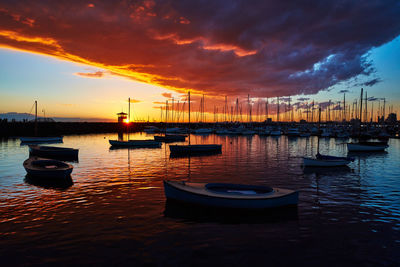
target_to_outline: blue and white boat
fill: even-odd
[[[164,180],[164,187],[165,195],[168,200],[173,200],[196,205],[213,207],[218,208],[256,209],[275,208],[280,207],[298,205],[298,200],[299,192],[293,190],[277,188],[273,188],[265,186],[249,185],[222,183],[201,183],[177,181],[172,181]]]

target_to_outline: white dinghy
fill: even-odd
[[[167,200],[172,200],[197,205],[218,208],[243,209],[258,209],[273,208],[297,205],[298,201],[299,192],[293,190],[277,188],[273,188],[265,186],[250,185],[219,183],[200,183],[190,182],[170,181],[164,180],[164,189]]]

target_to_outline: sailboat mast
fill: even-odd
[[[318,126],[318,133],[317,148],[317,154],[319,154],[319,149],[320,141],[319,143],[320,139],[319,141],[320,133],[319,135],[320,131],[321,115],[321,107],[319,107],[319,111]]]
[[[363,88],[361,88],[360,104],[360,127],[359,131],[361,135],[361,131],[362,117],[362,109],[363,93]]]
[[[314,100],[313,100],[311,108],[311,121],[313,124],[314,120]]]
[[[279,97],[277,97],[277,122],[279,122],[279,107],[280,109],[279,104]]]
[[[365,98],[365,122],[368,123],[368,115],[367,111],[368,107],[368,102],[367,93],[366,91]]]
[[[373,106],[374,102],[372,102],[372,106],[371,115],[371,123],[373,122],[373,118],[374,104]]]
[[[191,142],[190,141],[190,137],[191,133],[190,135],[191,130],[190,125],[191,127],[190,120],[190,112],[191,114],[190,109],[190,90],[188,93],[188,102],[189,106],[188,111],[189,111],[188,118],[189,126],[188,124],[189,128],[189,146]]]
[[[383,123],[385,120],[385,108],[386,102],[386,98],[384,98],[384,102],[383,111]]]
[[[227,96],[225,96],[225,100],[224,115],[224,121],[227,122]]]
[[[343,120],[346,121],[346,106],[345,102],[346,104],[345,98],[345,94],[344,92],[344,97],[343,104],[344,108],[343,109]]]
[[[37,101],[35,101],[35,125],[34,129],[35,135],[36,137],[38,132],[37,119]]]

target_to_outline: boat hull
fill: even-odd
[[[74,159],[78,158],[78,154],[79,150],[77,149],[68,148],[52,147],[46,146],[30,145],[29,148],[30,155],[35,156],[46,158],[64,159]]]
[[[273,208],[296,205],[298,204],[298,191],[286,190],[285,189],[273,188],[273,192],[264,197],[251,198],[235,197],[225,195],[207,194],[207,190],[197,190],[197,192],[186,190],[183,185],[179,185],[179,182],[168,181],[164,181],[164,189],[166,198],[170,200],[178,201],[195,205],[205,206],[217,208],[247,209],[260,209]],[[280,194],[274,197],[274,194],[280,190],[285,190],[286,194]]]
[[[21,137],[20,140],[21,142],[26,143],[32,143],[49,142],[61,142],[63,141],[63,137]]]
[[[303,166],[306,167],[331,167],[344,166],[350,163],[352,161],[348,160],[323,160],[319,159],[309,158],[304,157],[303,160]]]
[[[222,145],[211,144],[209,145],[171,145],[169,146],[171,154],[189,154],[204,153],[221,152],[222,148]]]
[[[389,146],[384,144],[380,145],[368,145],[353,143],[348,143],[347,146],[347,148],[349,152],[360,151],[383,151]]]
[[[114,146],[115,147],[130,147],[149,148],[157,148],[161,147],[161,143],[157,141],[153,140],[135,140],[123,141],[113,140],[109,140],[110,145]]]

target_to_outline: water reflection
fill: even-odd
[[[329,167],[314,167],[306,166],[308,167],[303,167],[303,173],[306,174],[312,174],[328,176],[337,176],[345,174],[352,171],[352,169],[351,168],[347,166]]]
[[[276,223],[290,221],[296,221],[298,218],[298,211],[297,207],[289,207],[273,209],[253,210],[223,209],[221,208],[207,207],[179,202],[172,200],[167,200],[165,205],[164,216],[171,218],[178,219],[188,222],[195,222],[208,223],[213,222],[223,224],[255,224]]]
[[[372,157],[381,158],[385,157],[389,154],[388,153],[387,151],[379,151],[363,152],[359,151],[361,152],[348,152],[348,157],[359,158],[368,158]]]
[[[57,179],[49,178],[35,177],[28,175],[26,175],[24,181],[29,184],[32,185],[48,189],[52,189],[65,190],[72,186],[73,185],[73,181],[71,177],[72,176],[69,176],[63,179],[55,178]]]
[[[172,158],[181,158],[198,157],[204,157],[213,156],[217,155],[222,154],[222,151],[209,151],[207,152],[191,152],[189,156],[189,154],[173,154],[171,153],[169,157]]]
[[[277,265],[287,258],[293,258],[292,265],[314,259],[314,265],[322,266],[328,262],[357,262],[364,266],[372,263],[388,263],[398,267],[400,263],[398,246],[400,238],[400,140],[390,140],[390,146],[385,153],[355,154],[356,161],[345,168],[336,169],[301,169],[302,157],[315,155],[317,151],[317,137],[289,139],[285,136],[273,137],[219,136],[215,135],[201,136],[191,135],[191,144],[222,144],[222,154],[182,158],[171,158],[168,146],[163,143],[161,149],[110,149],[108,139],[117,139],[117,134],[86,135],[66,136],[61,146],[79,148],[79,162],[74,162],[73,182],[56,184],[24,178],[26,173],[22,164],[29,154],[27,146],[20,146],[19,140],[8,140],[0,143],[0,233],[0,254],[9,261],[20,259],[19,265],[42,265],[48,263],[43,255],[62,255],[71,260],[71,265],[77,262],[103,265],[103,252],[114,248],[109,254],[111,264],[117,262],[127,266],[134,259],[142,263],[145,253],[149,253],[147,258],[161,259],[159,266],[164,262],[173,262],[183,254],[190,255],[180,265],[192,265],[194,260],[209,256],[232,255],[225,264],[237,265],[240,259],[272,260]],[[200,209],[166,203],[162,183],[164,179],[203,182],[239,183],[272,186],[301,191],[297,211],[248,214],[237,212],[229,213],[219,210]],[[335,139],[320,139],[320,153],[336,156],[344,156],[348,153],[346,145]],[[131,134],[130,139],[143,139],[143,134]],[[90,249],[102,252],[96,257],[92,255]],[[59,258],[54,258],[54,264],[60,263]],[[355,247],[360,253],[350,253]],[[196,256],[194,250],[202,252]],[[32,257],[25,257],[28,251]]]

